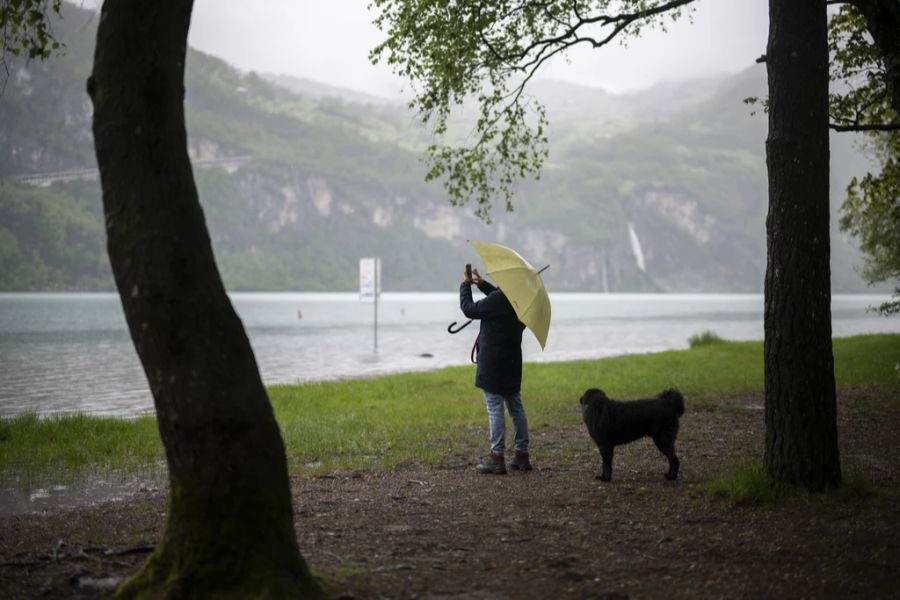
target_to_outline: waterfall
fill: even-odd
[[[608,268],[608,258],[604,253],[602,256],[601,270],[602,276],[602,288],[604,293],[610,293],[607,270]]]
[[[644,258],[640,242],[633,225],[629,222],[628,224],[628,228],[631,245],[632,250],[633,250],[638,268],[643,272],[646,272]]]

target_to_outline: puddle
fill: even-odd
[[[10,487],[0,489],[0,518],[88,505],[104,502],[125,500],[156,492],[166,487],[157,480],[145,477],[130,477],[126,478],[92,478],[86,481],[67,485],[51,485],[29,489]]]

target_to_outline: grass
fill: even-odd
[[[406,460],[418,460],[434,464],[456,447],[470,448],[476,439],[470,427],[479,422],[484,410],[482,397],[472,391],[471,378],[464,368],[451,368],[434,372],[406,374],[375,378],[270,387],[269,393],[285,442],[292,469],[301,469],[308,464],[315,464],[322,468],[381,465],[390,466]]]
[[[794,500],[814,502],[829,501],[838,501],[849,498],[878,496],[882,491],[869,481],[857,475],[844,473],[842,487],[828,494],[813,494],[801,489],[783,485],[775,485],[766,473],[762,460],[757,457],[746,457],[736,461],[731,467],[704,480],[695,487],[701,491],[718,496],[737,506],[755,506],[772,505]]]
[[[11,484],[27,489],[41,486],[51,477],[53,484],[70,484],[91,474],[104,476],[114,473],[141,475],[157,479],[164,469],[162,448],[154,417],[147,416],[131,420],[83,415],[41,418],[31,413],[0,419],[0,483]]]
[[[283,434],[291,471],[390,466],[409,460],[435,464],[448,454],[480,451],[485,439],[486,421],[482,395],[473,385],[474,367],[466,366],[423,372],[353,380],[272,386],[268,391]],[[523,379],[523,398],[527,404],[532,430],[579,425],[580,413],[577,400],[587,387],[601,387],[614,397],[631,397],[652,394],[672,385],[682,390],[691,406],[715,406],[721,397],[763,390],[763,343],[722,341],[695,345],[692,349],[573,362],[525,364]],[[123,419],[80,416],[41,418],[32,415],[0,419],[0,484],[29,487],[35,482],[64,483],[92,475],[109,473],[142,474],[162,471],[163,453],[154,417]],[[838,385],[900,391],[900,335],[872,335],[834,339],[835,374]]]
[[[738,461],[734,465],[702,482],[697,486],[700,490],[723,498],[736,505],[758,505],[773,504],[787,497],[793,491],[788,488],[773,485],[764,469],[762,461],[756,457],[748,457]]]

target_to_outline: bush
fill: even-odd
[[[710,330],[708,330],[698,334],[692,335],[688,341],[691,348],[701,346],[717,344],[726,341],[714,332]]]

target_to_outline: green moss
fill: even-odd
[[[169,515],[162,539],[140,569],[120,586],[116,593],[117,598],[139,599],[148,598],[244,598],[277,599],[290,597],[320,598],[325,596],[319,581],[314,578],[300,554],[295,539],[290,505],[265,486],[258,489],[250,487],[224,490],[226,496],[213,497],[201,486],[175,485],[171,492]]]

